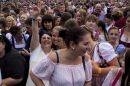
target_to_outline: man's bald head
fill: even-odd
[[[102,8],[101,4],[96,4],[95,7],[95,12],[99,14],[100,14]]]

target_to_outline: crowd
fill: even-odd
[[[24,0],[20,1],[6,1],[0,2],[0,86],[130,86],[130,49],[130,1],[119,1],[109,0],[111,1],[103,0],[104,1],[96,0],[92,0],[87,1],[83,0],[82,1],[78,0],[34,0]]]

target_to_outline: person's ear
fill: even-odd
[[[72,41],[70,41],[69,46],[70,44],[70,48],[74,50],[76,47],[75,43]]]

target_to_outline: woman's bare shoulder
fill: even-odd
[[[52,62],[56,63],[57,61],[57,57],[56,52],[58,51],[55,51],[51,52],[48,56],[48,57]]]

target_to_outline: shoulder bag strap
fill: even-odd
[[[55,51],[57,58],[57,63],[59,63],[59,56],[57,52],[58,51]]]
[[[85,71],[85,56],[82,56],[82,61],[84,69]]]
[[[118,74],[112,84],[112,86],[115,86],[116,83],[119,79],[122,74],[122,71],[121,68]]]

